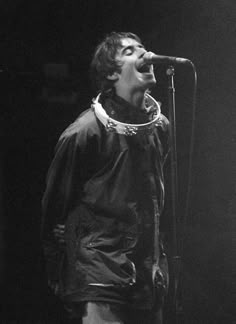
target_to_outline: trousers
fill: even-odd
[[[79,321],[79,317],[77,323],[86,324],[163,324],[162,315],[162,310],[153,310],[131,309],[119,304],[102,302],[88,302],[84,304],[82,310],[80,305],[76,304],[70,305],[71,313],[73,310],[74,317],[78,317],[75,315],[78,308],[79,310],[80,323]]]

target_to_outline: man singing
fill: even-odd
[[[145,61],[146,50],[138,36],[132,33],[120,33],[112,32],[97,46],[91,65],[91,75],[97,86],[99,91],[90,108],[82,113],[62,134],[57,144],[55,156],[48,173],[46,190],[43,199],[43,241],[49,285],[62,300],[71,317],[85,324],[100,324],[110,323],[115,324],[162,323],[161,309],[168,284],[168,274],[166,257],[159,239],[159,224],[164,202],[164,190],[163,167],[168,149],[168,120],[161,114],[159,104],[148,92],[156,83],[153,66]]]

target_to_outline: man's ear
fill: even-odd
[[[119,73],[117,72],[112,73],[114,74],[107,75],[107,79],[113,81],[119,80],[118,79],[119,77]]]

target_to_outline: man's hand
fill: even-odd
[[[56,240],[60,245],[64,245],[65,243],[65,225],[63,224],[57,224],[53,230],[54,236]]]

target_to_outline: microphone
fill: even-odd
[[[145,64],[173,64],[178,63],[187,64],[191,64],[191,62],[189,59],[177,57],[167,56],[162,55],[158,55],[152,52],[146,52],[142,57]]]

